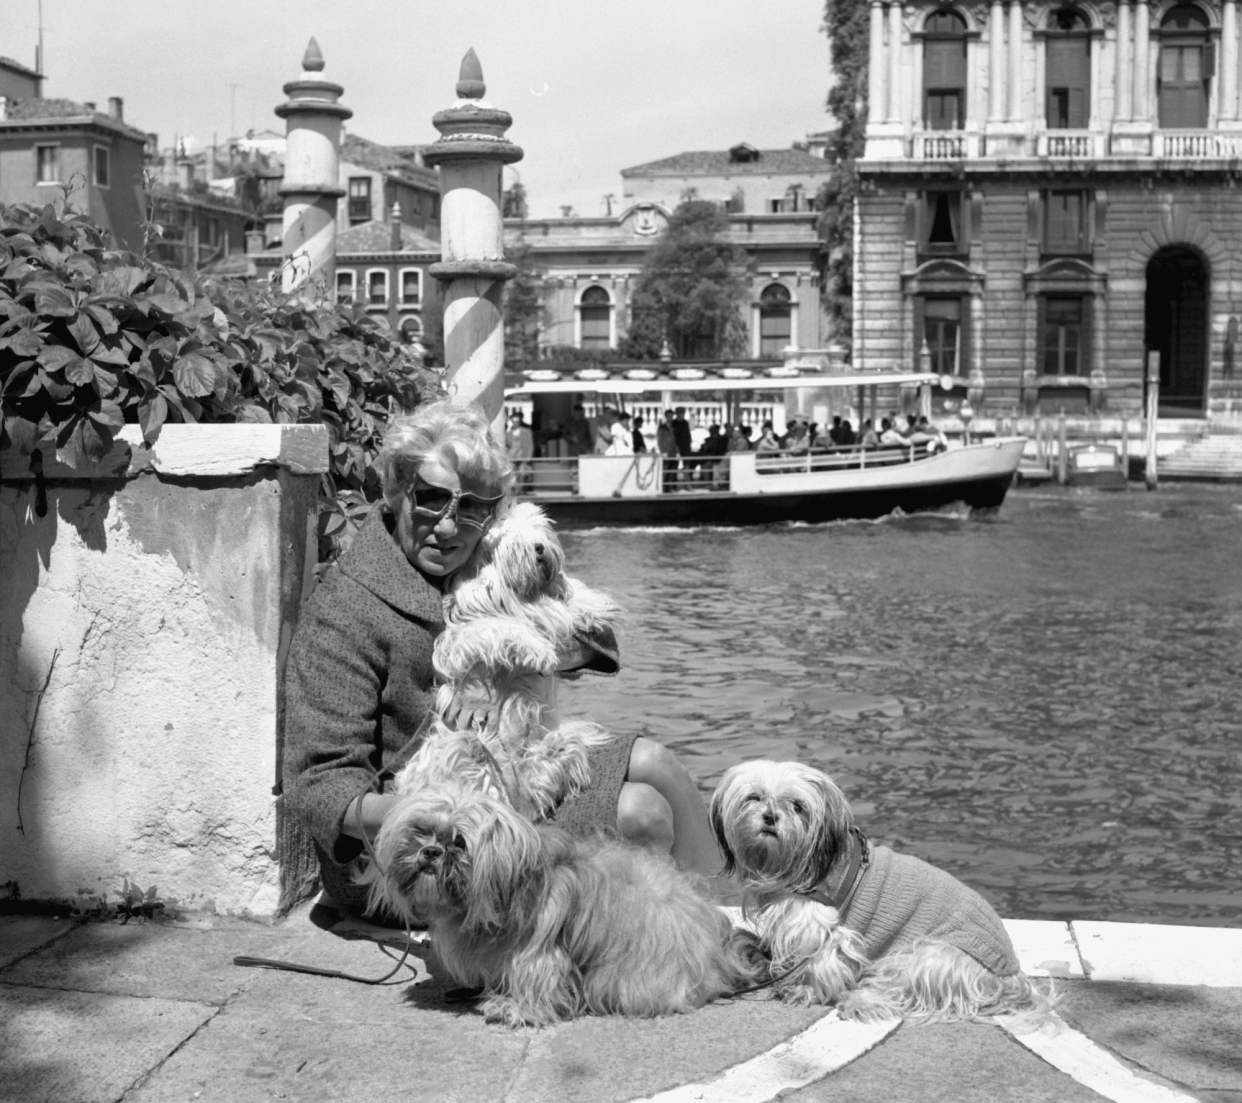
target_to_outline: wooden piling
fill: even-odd
[[[1145,483],[1148,490],[1155,490],[1158,484],[1157,465],[1157,443],[1160,367],[1160,350],[1150,350],[1147,354],[1146,433],[1145,450]]]
[[[1067,422],[1065,411],[1062,407],[1058,416],[1058,442],[1057,465],[1057,478],[1060,485],[1065,485],[1068,480]]]

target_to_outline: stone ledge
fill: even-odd
[[[43,462],[43,476],[47,479],[69,479],[126,478],[149,472],[172,477],[233,477],[247,475],[259,467],[281,466],[296,474],[321,474],[328,470],[328,434],[324,425],[239,423],[206,425],[166,424],[150,449],[144,443],[140,425],[126,425],[118,435],[112,451],[98,462],[76,469],[50,458]],[[0,453],[0,479],[21,481],[34,478],[29,458],[10,451]]]

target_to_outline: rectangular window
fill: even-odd
[[[932,130],[961,129],[963,125],[964,92],[966,85],[966,39],[957,37],[949,39],[927,39],[924,44],[925,125]]]
[[[586,349],[606,350],[610,348],[611,306],[583,307],[581,311],[581,348]]]
[[[1046,74],[1048,93],[1047,126],[1054,129],[1085,129],[1088,125],[1089,113],[1090,66],[1089,40],[1086,36],[1069,37],[1049,37],[1046,42],[1047,56]]]
[[[370,220],[372,216],[371,195],[371,186],[372,182],[370,177],[350,177],[348,184],[348,216],[351,224]]]
[[[417,305],[421,298],[421,272],[416,269],[404,269],[401,274],[401,302],[406,305]]]
[[[1047,296],[1043,302],[1044,311],[1042,362],[1042,374],[1052,376],[1077,376],[1087,374],[1084,361],[1085,314],[1084,299],[1080,297]]]
[[[387,305],[388,299],[388,272],[384,270],[374,270],[368,273],[368,302],[372,305]]]
[[[926,252],[956,253],[964,251],[962,247],[963,238],[961,224],[963,197],[961,192],[924,192],[922,207],[922,245]]]
[[[1081,253],[1087,251],[1087,193],[1080,191],[1051,191],[1044,195],[1044,251],[1056,253]]]
[[[36,183],[41,184],[55,184],[60,183],[60,171],[59,146],[53,145],[41,145],[36,147]]]
[[[356,284],[356,273],[351,270],[337,270],[336,277],[337,300],[343,302],[349,302],[354,300]]]
[[[1207,127],[1208,100],[1203,45],[1186,45],[1168,44],[1161,46],[1159,72],[1159,122],[1163,129],[1193,129]]]
[[[929,370],[941,375],[957,375],[960,355],[962,312],[962,302],[960,298],[929,298],[924,299],[923,316],[923,337],[930,355]]]
[[[209,247],[214,248],[220,243],[220,222],[218,218],[212,217],[208,217],[206,221],[206,242]]]
[[[93,167],[94,185],[105,188],[110,187],[110,152],[107,147],[95,145],[93,149]]]

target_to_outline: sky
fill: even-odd
[[[451,104],[461,57],[473,46],[482,63],[489,102],[515,117],[508,137],[526,151],[514,170],[526,188],[533,216],[556,216],[566,204],[582,215],[604,214],[604,194],[621,195],[620,169],[692,150],[726,149],[742,140],[760,148],[782,148],[832,124],[823,107],[831,79],[827,39],[820,30],[823,0],[631,0],[607,5],[584,0],[85,0],[43,0],[45,95],[106,104],[110,95],[124,97],[126,122],[159,135],[162,146],[188,134],[204,145],[250,128],[284,130],[272,109],[285,99],[281,85],[301,75],[300,61],[309,37],[316,36],[327,62],[323,76],[345,86],[342,102],[355,111],[346,128],[381,143],[428,143],[437,137],[430,116]],[[38,22],[38,0],[7,0],[0,9],[0,54],[33,66]]]

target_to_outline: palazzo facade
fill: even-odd
[[[1242,303],[1242,130],[1238,0],[1131,2],[886,2],[873,0],[870,10],[869,112],[856,213],[854,363],[860,369],[914,368],[946,375],[939,399],[949,411],[968,394],[991,412],[1137,413],[1143,405],[1147,364],[1158,354],[1162,416],[1242,419],[1242,377],[1234,371]]]

